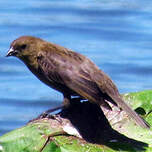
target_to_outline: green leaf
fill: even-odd
[[[138,92],[125,94],[124,93],[123,97],[125,101],[126,101],[130,104],[133,109],[136,109],[140,107],[141,108],[143,108],[147,115],[152,109],[152,90],[147,90],[145,91]]]

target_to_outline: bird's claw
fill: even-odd
[[[30,119],[28,123],[34,122],[34,121],[45,118],[49,118],[50,116],[48,113],[44,112],[37,117],[31,120]]]

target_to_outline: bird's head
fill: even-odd
[[[43,42],[43,40],[41,40],[41,39],[30,36],[23,36],[21,37],[20,37],[12,42],[10,46],[10,48],[6,56],[6,57],[13,56],[17,57],[22,60],[25,60],[29,58],[30,57],[35,56],[38,51],[39,48],[41,44],[41,42]]]

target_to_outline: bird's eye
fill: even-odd
[[[27,46],[28,45],[25,44],[21,45],[21,49],[25,49]]]

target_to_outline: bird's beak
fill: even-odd
[[[6,56],[7,57],[12,56],[16,56],[17,52],[16,50],[15,50],[11,47],[8,52]]]

